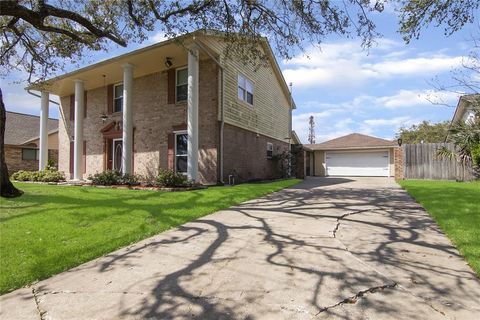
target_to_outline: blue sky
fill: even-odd
[[[423,31],[419,40],[414,40],[407,46],[396,31],[398,26],[395,15],[388,12],[376,15],[375,19],[378,29],[383,35],[369,51],[362,50],[359,39],[331,36],[318,48],[307,46],[306,51],[295,56],[292,60],[286,61],[278,59],[287,82],[293,82],[293,93],[297,108],[293,114],[293,127],[303,142],[307,144],[308,126],[308,119],[312,114],[315,118],[316,143],[350,133],[357,132],[392,139],[400,126],[408,126],[426,120],[436,122],[451,119],[454,109],[446,106],[432,104],[431,100],[451,105],[456,105],[458,94],[443,92],[435,92],[432,82],[435,78],[442,83],[451,83],[452,71],[460,66],[472,48],[471,34],[475,32],[475,25],[466,26],[460,31],[449,37],[444,36],[442,28],[431,27]],[[7,110],[35,114],[39,114],[39,100],[23,91],[24,83],[17,84],[13,83],[23,76],[15,72],[1,82]],[[108,56],[112,56],[136,49],[138,45],[109,51]],[[107,57],[106,53],[94,53],[88,62],[93,62]],[[153,33],[151,38],[143,45],[162,40],[161,33]],[[53,105],[49,116],[58,118],[58,112]]]

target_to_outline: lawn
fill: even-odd
[[[415,180],[406,180],[400,182],[401,186],[421,204],[430,214],[455,245],[475,272],[480,276],[480,181],[474,182],[437,181]]]
[[[232,187],[212,187],[207,189],[182,192],[167,192],[85,187],[44,185],[21,183],[15,185],[26,193],[21,197],[14,199],[0,199],[0,294],[4,293],[63,271],[137,241],[216,211],[284,188],[296,184],[300,180],[292,179],[265,183],[242,184]]]

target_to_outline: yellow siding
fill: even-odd
[[[271,65],[267,67],[263,66],[255,66],[249,63],[245,64],[238,59],[233,58],[227,59],[223,59],[221,54],[225,44],[212,37],[206,37],[201,40],[221,55],[220,59],[224,68],[225,93],[224,110],[224,119],[226,123],[236,126],[286,142],[288,142],[285,138],[289,137],[289,119],[290,97],[285,94],[281,86],[280,80],[276,75]],[[250,79],[254,84],[254,101],[253,106],[237,98],[238,74],[240,73]]]

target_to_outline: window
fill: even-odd
[[[122,112],[123,106],[123,84],[118,84],[114,86],[114,101],[113,112]]]
[[[176,133],[175,136],[175,171],[178,172],[182,173],[186,173],[187,171],[188,143],[187,144],[188,139],[188,135],[185,133]]]
[[[38,150],[36,149],[31,149],[23,148],[22,151],[22,160],[38,160]]]
[[[272,159],[273,155],[273,144],[268,142],[267,143],[267,159]]]
[[[238,99],[239,99],[253,105],[253,82],[248,79],[242,75],[238,74]]]
[[[187,100],[188,90],[188,71],[187,67],[182,69],[177,69],[176,72],[176,102],[185,101]]]

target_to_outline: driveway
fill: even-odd
[[[393,180],[385,178],[310,178],[294,187],[205,217],[95,260],[36,284],[0,297],[0,319],[192,319],[474,319],[480,312],[480,281],[425,211],[406,194]]]

